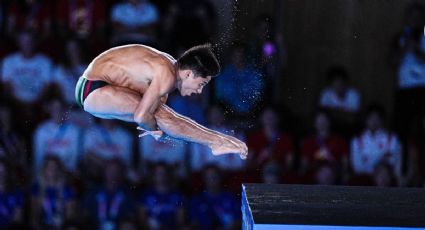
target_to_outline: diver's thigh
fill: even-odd
[[[119,119],[124,121],[133,122],[134,112],[136,108],[142,97],[142,95],[132,90],[126,88],[110,85],[105,86],[95,90],[88,95],[84,102],[84,110],[99,118],[112,119]]]

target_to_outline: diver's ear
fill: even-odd
[[[188,73],[188,77],[192,77],[193,79],[194,75],[194,72],[191,70],[189,70]]]
[[[190,70],[184,70],[183,75],[184,78],[188,78],[194,73]]]

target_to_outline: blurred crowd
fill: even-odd
[[[236,40],[226,20],[232,20],[232,14],[219,7],[224,1],[202,0],[193,1],[187,0],[4,0],[0,6],[0,56],[1,60],[0,85],[0,228],[69,229],[241,229],[240,194],[242,182],[268,183],[423,187],[425,179],[425,39],[423,35],[425,12],[423,4],[412,4],[406,10],[404,26],[394,37],[390,61],[398,77],[394,120],[389,120],[384,107],[378,104],[363,105],[361,91],[352,86],[349,74],[344,66],[330,66],[326,75],[328,85],[322,89],[311,121],[301,120],[279,103],[278,79],[285,62],[279,33],[275,30],[272,16],[259,15],[252,24],[252,36],[249,41]],[[176,57],[191,46],[211,42],[222,64],[222,72],[210,84],[203,95],[184,97],[172,94],[167,103],[175,110],[209,128],[235,136],[247,143],[249,150],[248,160],[244,161],[235,154],[215,156],[204,146],[173,139],[159,142],[150,137],[138,138],[136,125],[113,120],[96,119],[77,106],[74,97],[74,86],[91,59],[103,51],[114,46],[135,43],[146,44],[167,52]]]

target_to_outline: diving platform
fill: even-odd
[[[336,229],[347,230],[385,230],[389,229],[400,230],[425,229],[425,188],[389,188],[346,186],[293,185],[242,184],[242,226],[244,230],[284,230],[288,229],[299,230],[303,229],[332,230]]]

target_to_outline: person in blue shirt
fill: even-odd
[[[265,81],[259,70],[246,59],[246,48],[240,44],[236,44],[231,48],[230,57],[230,62],[226,65],[225,65],[223,70],[215,81],[215,96],[217,100],[223,103],[237,115],[247,115],[261,105],[263,98],[265,87]]]
[[[169,229],[179,227],[183,227],[184,223],[185,209],[185,203],[183,197],[179,191],[174,190],[172,184],[173,180],[170,166],[162,162],[158,162],[153,168],[152,186],[146,191],[141,194],[140,198],[139,219],[140,223],[150,229]]]
[[[85,212],[84,217],[87,222],[86,228],[93,229],[106,229],[113,230],[118,229],[118,224],[121,219],[133,219],[135,211],[133,203],[134,203],[133,197],[129,191],[124,188],[124,177],[126,169],[124,164],[119,158],[112,158],[114,159],[107,160],[104,169],[104,181],[101,187],[89,192],[85,200],[84,207]]]
[[[203,177],[204,191],[193,197],[190,207],[190,216],[192,228],[209,230],[222,229],[240,229],[240,223],[241,215],[239,203],[233,194],[227,191],[222,190],[221,177],[221,172],[217,166],[213,165],[209,165],[204,168]]]
[[[43,166],[41,170],[40,176],[32,186],[31,191],[31,208],[32,216],[31,223],[34,229],[43,228],[51,228],[55,229],[61,227],[65,221],[72,219],[75,214],[75,195],[72,187],[67,184],[64,172],[64,167],[60,159],[56,156],[49,154],[47,154],[44,160]]]

